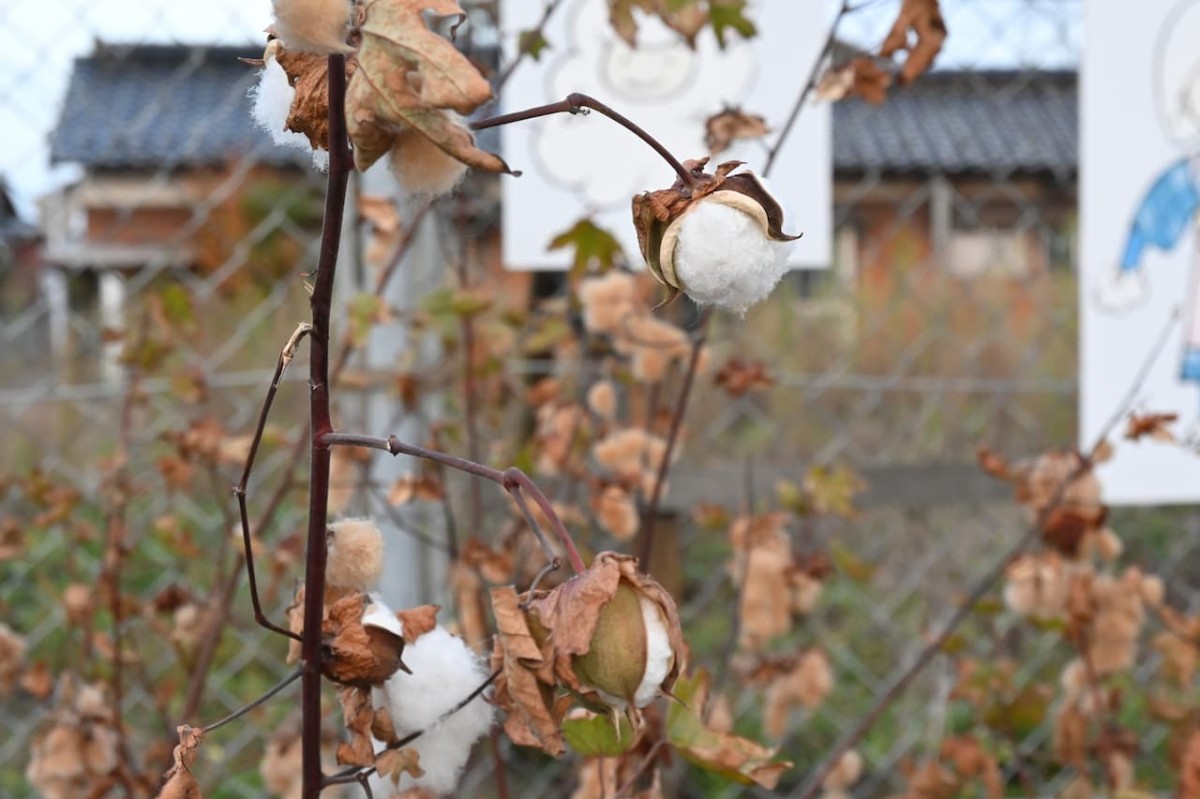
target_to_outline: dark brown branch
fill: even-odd
[[[347,182],[353,165],[348,142],[344,110],[346,81],[344,56],[334,55],[328,58],[329,149],[330,161],[318,265],[311,299],[310,372],[311,467],[309,481],[309,514],[306,547],[304,621],[301,651],[302,661],[302,799],[316,799],[322,789],[321,752],[321,631],[324,609],[327,513],[330,473],[330,450],[321,437],[331,430],[329,375],[330,318],[334,280],[345,209]]]
[[[528,495],[544,514],[554,530],[556,536],[564,548],[574,571],[579,574],[586,568],[572,538],[546,496],[524,472],[516,468],[510,468],[502,471],[473,461],[416,445],[403,442],[394,435],[387,438],[355,434],[346,434],[329,432],[319,438],[325,447],[340,446],[352,446],[380,450],[395,456],[401,454],[426,459],[463,472],[477,476],[498,484],[511,495],[520,507],[523,501],[519,496],[522,491]],[[534,524],[535,535],[540,531]],[[551,550],[547,556],[553,558]]]
[[[584,113],[586,109],[594,110],[624,127],[652,148],[671,166],[684,186],[690,189],[695,188],[697,182],[695,175],[681,164],[675,156],[662,144],[637,124],[613,109],[590,96],[578,93],[572,93],[562,101],[480,120],[469,124],[474,131],[533,119],[558,113],[568,113],[575,114]]]
[[[300,641],[297,634],[270,621],[263,610],[259,595],[253,557],[252,534],[249,521],[246,492],[254,462],[265,431],[266,424],[284,372],[294,357],[296,348],[304,336],[312,332],[311,324],[300,324],[281,350],[272,380],[261,408],[241,478],[233,490],[238,504],[244,551],[244,557],[252,605],[256,622],[266,629]],[[233,577],[236,579],[236,569]]]

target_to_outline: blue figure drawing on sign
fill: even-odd
[[[1155,91],[1162,128],[1179,155],[1154,178],[1131,220],[1117,270],[1099,288],[1096,296],[1103,309],[1121,313],[1144,301],[1149,284],[1142,270],[1149,250],[1154,249],[1170,252],[1200,233],[1200,0],[1184,0],[1170,11],[1160,29],[1155,55]],[[1193,241],[1192,266],[1187,288],[1185,325],[1180,380],[1200,385],[1200,247]]]

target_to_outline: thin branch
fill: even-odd
[[[545,27],[554,13],[561,4],[562,0],[550,0],[544,8],[542,15],[534,29],[524,32],[534,37],[541,37]],[[528,54],[525,48],[521,48],[513,60],[506,65],[499,74],[495,83],[497,91],[506,83],[516,69]]]
[[[241,478],[233,490],[238,504],[244,551],[244,558],[255,621],[264,628],[296,640],[301,640],[299,635],[270,621],[263,610],[259,594],[253,556],[253,539],[249,521],[246,493],[248,484],[258,450],[265,432],[266,424],[284,372],[294,357],[296,349],[304,336],[311,334],[313,329],[311,324],[303,323],[297,327],[281,350],[272,380],[261,408]]]
[[[820,791],[823,782],[843,755],[863,738],[886,711],[905,691],[920,673],[941,651],[954,632],[970,615],[976,606],[1003,576],[1009,564],[1036,540],[1052,514],[1058,509],[1069,486],[1082,475],[1092,468],[1096,457],[1114,428],[1130,410],[1148,375],[1161,353],[1178,316],[1177,310],[1172,315],[1135,377],[1133,383],[1110,420],[1101,430],[1090,450],[1080,458],[1080,464],[1059,483],[1050,498],[1021,537],[976,583],[937,635],[930,640],[904,672],[841,739],[834,745],[795,796],[801,799],[811,799]]]
[[[523,471],[514,467],[502,471],[474,461],[416,445],[405,443],[393,435],[386,438],[356,434],[349,434],[329,432],[320,437],[321,444],[326,447],[341,446],[352,446],[379,450],[394,455],[402,454],[425,459],[483,478],[500,485],[521,505],[519,492],[524,491],[534,502],[546,517],[560,542],[564,548],[574,571],[578,574],[586,569],[572,538],[547,497]]]
[[[774,143],[767,152],[767,157],[761,172],[762,176],[767,177],[775,163],[777,157],[788,137],[818,80],[821,67],[836,42],[836,31],[841,21],[846,14],[856,9],[851,6],[848,0],[843,0],[831,26],[823,46],[813,63],[808,77]]]
[[[696,176],[681,163],[665,146],[634,122],[603,103],[587,95],[579,93],[572,93],[565,99],[558,102],[479,120],[470,124],[471,129],[478,130],[529,120],[558,113],[568,113],[575,114],[584,113],[586,109],[594,110],[624,127],[652,148],[673,168],[682,184],[689,189],[694,189],[697,184]]]
[[[202,728],[203,733],[208,734],[235,720],[264,704],[288,686],[300,678],[303,672],[303,668],[298,668],[256,699],[219,720]]]
[[[330,448],[322,442],[322,436],[331,430],[329,368],[330,321],[333,287],[345,210],[347,183],[353,164],[348,142],[344,109],[346,78],[344,56],[334,55],[328,58],[329,151],[330,160],[318,264],[311,301],[312,327],[310,334],[310,424],[311,466],[309,480],[309,513],[306,545],[304,623],[301,650],[302,661],[302,799],[316,799],[322,789],[321,750],[321,630],[324,611],[325,575],[327,556],[326,538],[330,471]]]
[[[674,451],[690,397],[702,350],[706,341],[706,329],[712,314],[710,309],[706,309],[698,323],[697,330],[692,342],[692,349],[682,385],[674,407],[666,446],[660,461],[649,501],[643,513],[642,534],[639,550],[639,560],[644,568],[648,568],[653,551],[654,540],[658,510],[663,488],[670,468],[671,457]]]

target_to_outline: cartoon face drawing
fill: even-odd
[[[1156,84],[1155,91],[1162,127],[1169,140],[1184,149],[1200,149],[1200,2],[1196,0],[1183,0],[1170,11],[1160,31],[1155,51],[1154,79]]]
[[[694,77],[696,70],[696,54],[676,37],[658,41],[647,41],[644,36],[636,49],[630,47],[623,39],[611,38],[603,44],[600,70],[602,77],[615,94],[623,98],[641,102],[667,99],[683,91]]]

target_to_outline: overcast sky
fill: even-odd
[[[56,123],[74,58],[91,52],[95,40],[119,43],[143,42],[242,43],[258,40],[270,17],[271,0],[0,0],[0,173],[8,182],[21,212],[32,220],[36,198],[75,176],[70,167],[49,168],[47,138]],[[1023,66],[1070,67],[1077,63],[1081,49],[1083,0],[943,0],[942,4],[951,36],[937,66],[1013,67]],[[866,8],[846,19],[841,30],[844,38],[867,46],[877,46],[894,16],[899,0],[871,0]],[[527,4],[538,0],[508,0]]]

